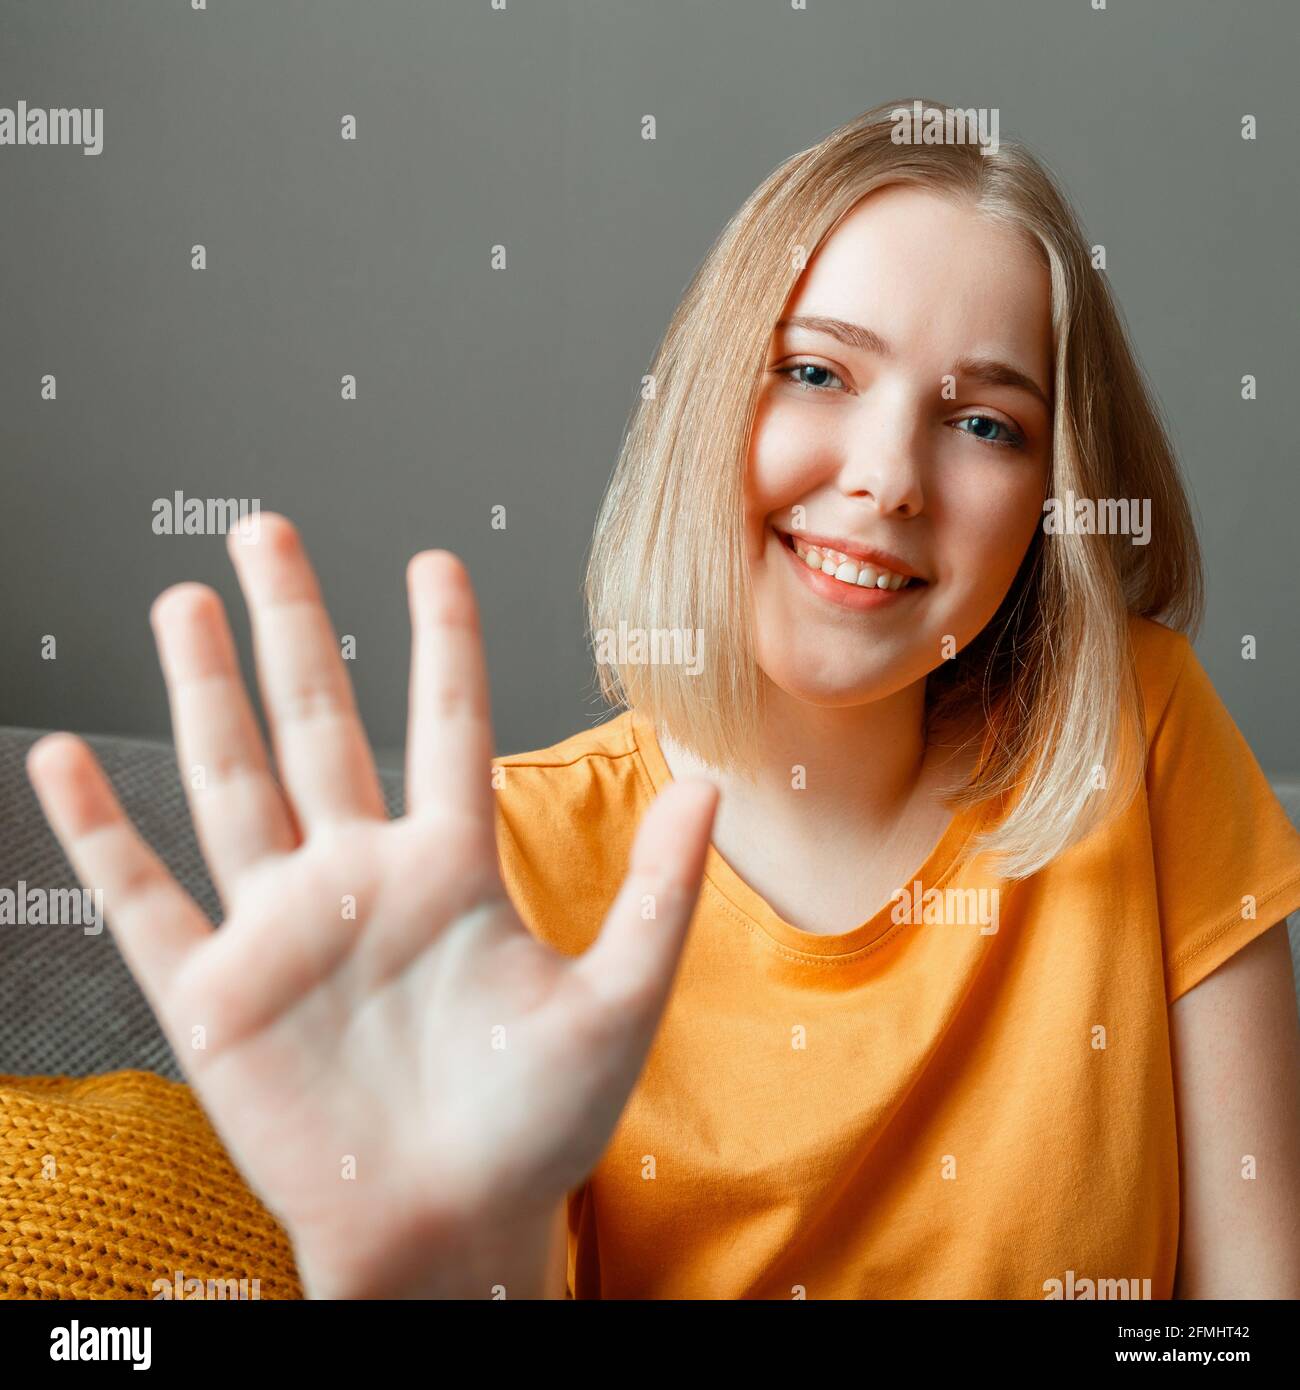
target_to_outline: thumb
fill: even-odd
[[[573,964],[593,995],[623,1013],[642,1013],[647,1022],[656,1023],[669,990],[700,888],[718,796],[717,787],[702,779],[675,781],[658,796],[641,821],[634,843],[629,871],[595,943]]]

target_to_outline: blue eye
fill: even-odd
[[[821,391],[829,388],[819,382],[812,382],[796,379],[791,373],[802,372],[818,374],[829,378],[843,386],[843,380],[829,369],[821,365],[809,362],[794,364],[777,370],[777,374],[788,377],[794,385],[803,390]]]
[[[1025,443],[1024,436],[1017,433],[1000,421],[988,416],[974,415],[960,419],[954,423],[959,426],[969,425],[974,428],[962,431],[983,442],[1000,447],[1022,448]],[[1002,431],[1002,437],[996,437],[984,432],[990,428],[995,431]]]
[[[1027,445],[1025,437],[1001,421],[989,416],[974,414],[954,422],[961,430],[979,441],[996,447],[1022,449]],[[826,384],[826,378],[844,388],[845,382],[829,368],[813,362],[802,362],[775,369],[775,375],[786,377],[799,390],[821,392],[833,389]],[[818,379],[809,380],[798,374],[806,374]]]

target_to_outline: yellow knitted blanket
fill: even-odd
[[[0,1299],[303,1298],[288,1236],[245,1184],[189,1088],[145,1071],[129,1070],[82,1078],[0,1076]]]

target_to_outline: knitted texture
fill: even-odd
[[[269,1299],[303,1298],[288,1235],[246,1186],[188,1086],[143,1071],[129,1070],[87,1077],[0,1075],[0,1299],[151,1299],[159,1296],[156,1279],[175,1291],[177,1280],[201,1280],[205,1296],[241,1297],[230,1281],[248,1280],[242,1296]],[[199,1297],[199,1286],[182,1284],[180,1296]]]

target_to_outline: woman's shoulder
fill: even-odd
[[[637,824],[654,790],[638,750],[633,715],[627,711],[542,749],[494,758],[491,782],[495,791],[498,854],[502,873],[517,907],[534,933],[567,954],[580,952],[593,940],[624,874]]]
[[[1171,1003],[1251,939],[1300,906],[1300,837],[1245,737],[1229,711],[1187,636],[1150,619],[1132,617],[1133,654],[1147,709],[1147,752],[1144,782],[1146,816],[1168,976],[1168,999]]]
[[[587,729],[579,731],[549,746],[531,751],[499,756],[493,759],[493,768],[567,769],[589,759],[609,761],[625,758],[636,752],[632,712],[625,711]]]
[[[1172,682],[1192,646],[1186,634],[1155,619],[1129,613],[1128,621],[1131,646],[1140,672],[1155,680],[1167,676]]]
[[[573,734],[552,745],[526,752],[498,756],[492,760],[492,783],[500,813],[514,819],[545,811],[552,819],[567,811],[577,814],[599,810],[608,816],[619,804],[631,807],[649,786],[639,755],[634,718],[629,710],[592,727]]]
[[[1135,671],[1144,704],[1148,737],[1158,724],[1179,679],[1190,658],[1194,660],[1194,650],[1187,635],[1154,619],[1129,613],[1128,626]]]

